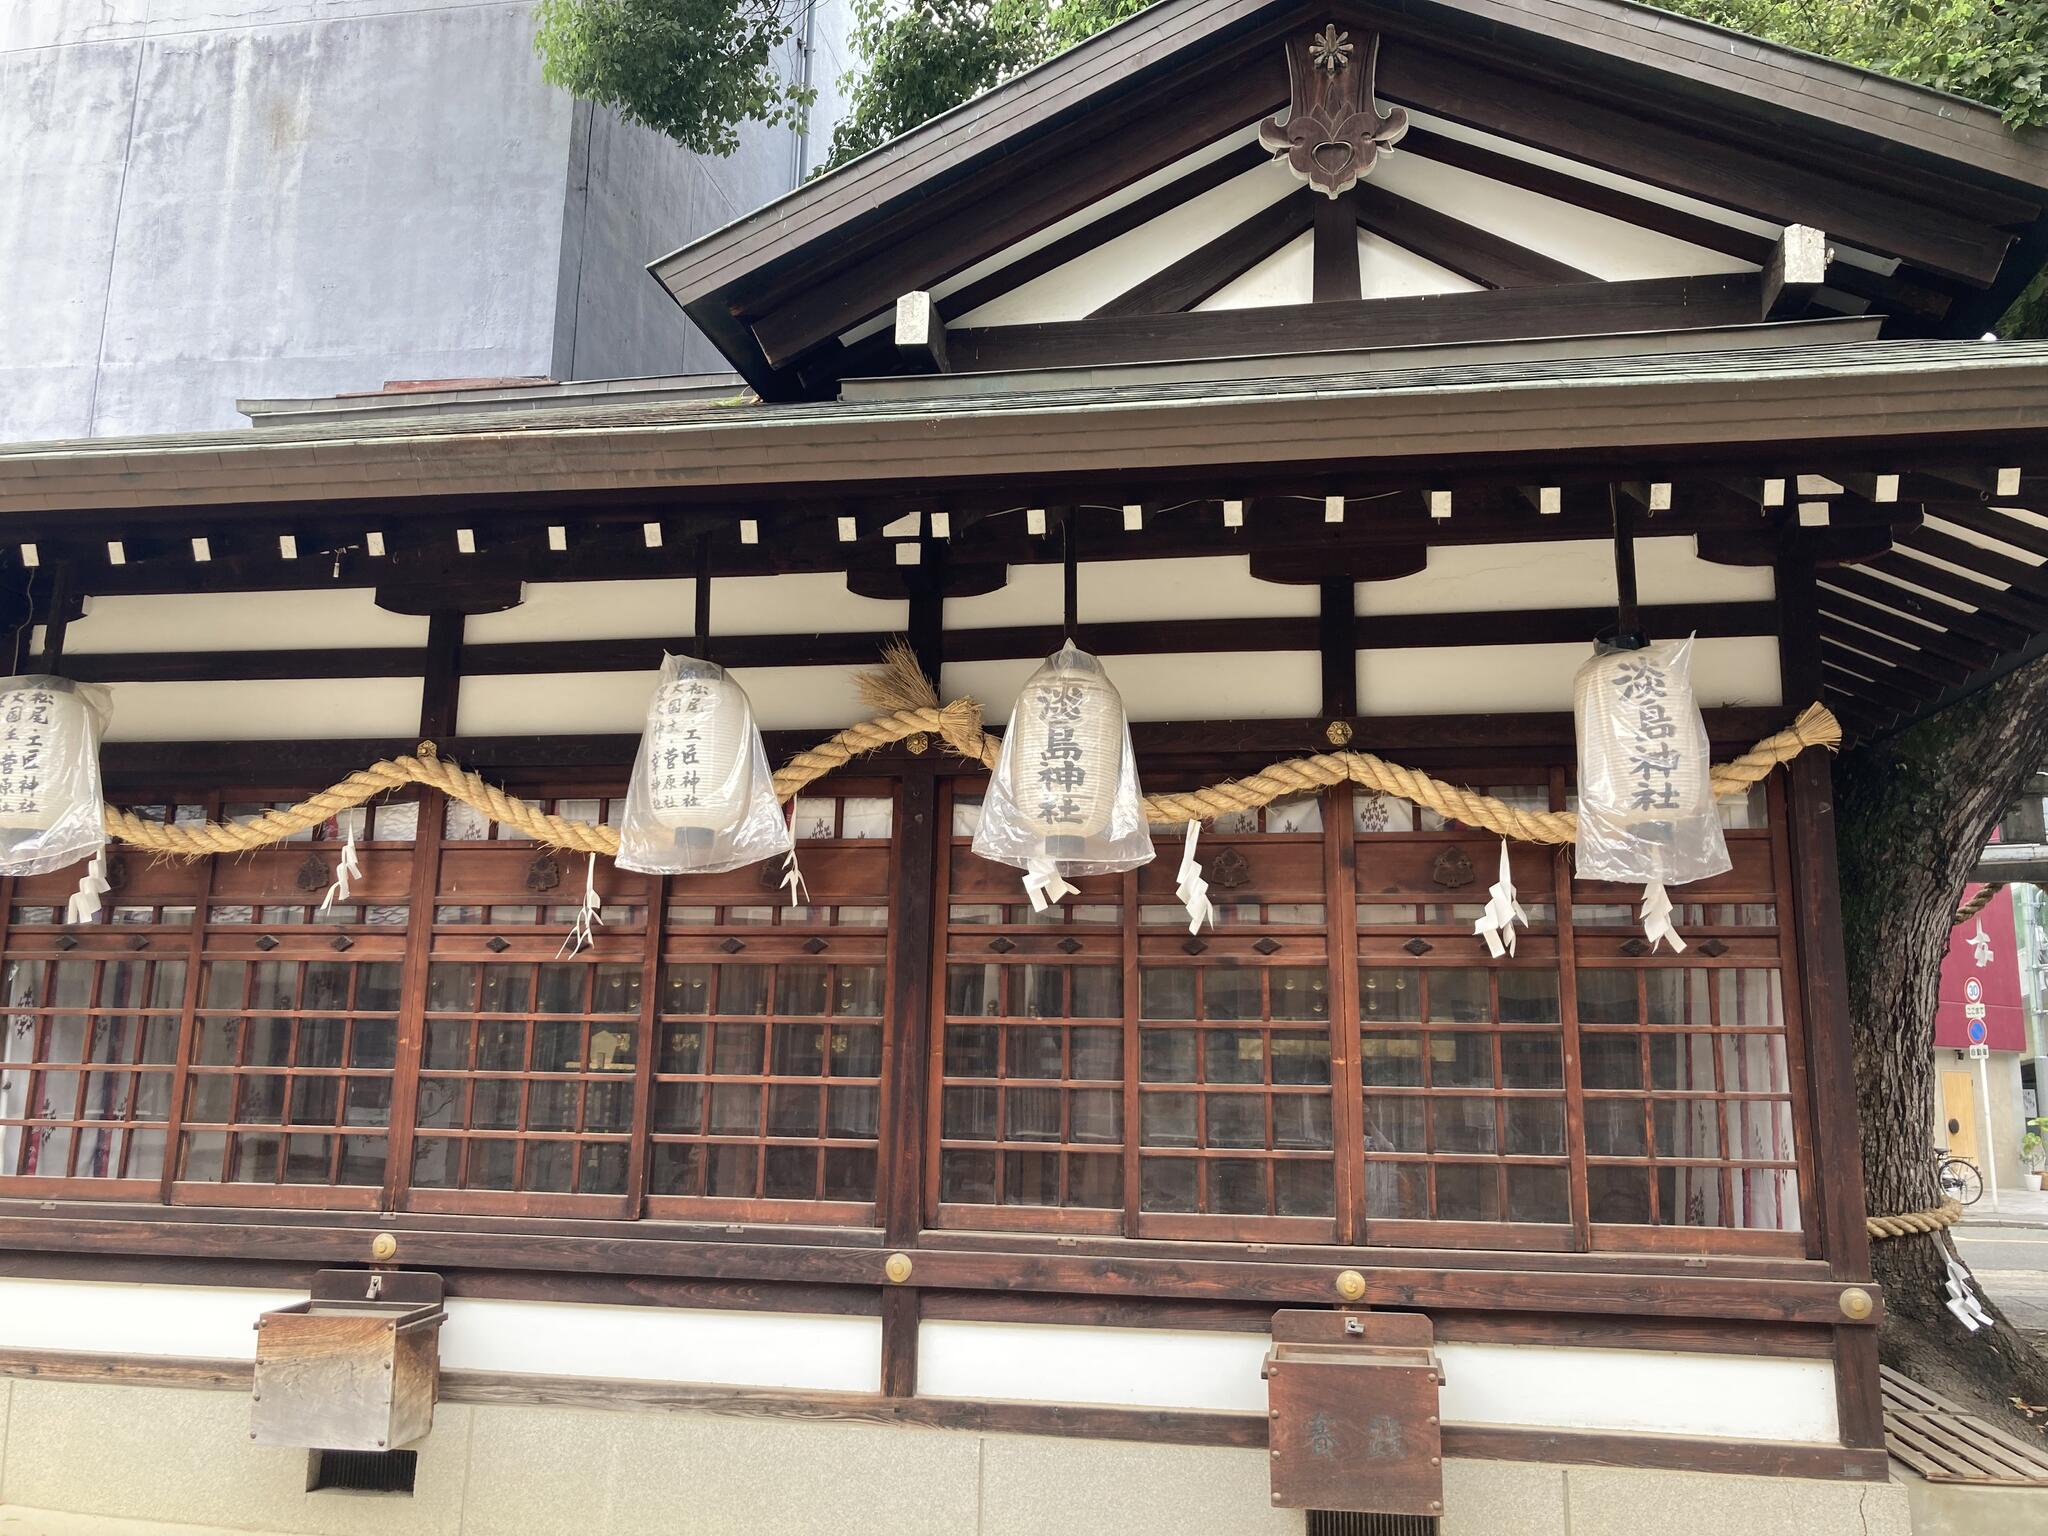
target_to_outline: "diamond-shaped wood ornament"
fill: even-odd
[[[1430,952],[1434,947],[1421,937],[1414,937],[1401,947],[1410,954],[1418,957]]]
[[[1710,938],[1698,946],[1699,953],[1710,958],[1716,958],[1728,952],[1728,946],[1717,938]]]
[[[1267,936],[1256,941],[1252,947],[1260,954],[1269,956],[1277,951],[1282,947],[1279,941]]]
[[[827,940],[814,935],[801,946],[805,952],[814,955],[825,951],[829,946]]]
[[[1012,940],[1006,937],[1000,936],[990,942],[989,947],[993,952],[1006,954],[1014,950],[1017,946]]]
[[[55,947],[61,951],[68,951],[77,947],[78,940],[67,934],[61,936],[54,941]]]
[[[728,954],[737,954],[746,947],[744,942],[736,937],[727,937],[719,946],[722,951]]]
[[[1199,955],[1207,951],[1208,945],[1199,938],[1191,937],[1183,941],[1182,948],[1184,952],[1192,956]]]
[[[280,942],[274,935],[264,934],[255,940],[255,947],[266,952],[273,950],[278,947]]]
[[[1060,941],[1057,947],[1064,953],[1071,955],[1081,950],[1083,946],[1080,941],[1068,936]]]
[[[496,953],[502,953],[511,947],[510,941],[500,936],[495,935],[486,941],[485,947]]]
[[[330,942],[330,947],[338,952],[345,952],[353,947],[353,940],[344,934],[337,934]]]
[[[129,940],[129,946],[131,950],[139,951],[147,949],[151,943],[147,935],[137,935]]]
[[[1623,954],[1638,958],[1648,954],[1652,951],[1653,946],[1641,937],[1633,937],[1621,944],[1620,949]]]

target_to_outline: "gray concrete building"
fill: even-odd
[[[376,390],[388,380],[676,374],[725,366],[643,268],[646,262],[788,190],[823,158],[836,114],[848,22],[844,0],[821,0],[788,52],[787,68],[821,88],[811,124],[801,133],[749,124],[734,155],[710,160],[544,84],[526,0],[12,0],[0,9],[0,441],[185,430],[239,424],[235,400]]]

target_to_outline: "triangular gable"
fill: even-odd
[[[1976,335],[2027,278],[2048,246],[2048,147],[2006,130],[1988,108],[1615,0],[1466,0],[1400,9],[1241,0],[1164,0],[1158,6],[657,263],[653,272],[742,372],[770,397],[829,396],[846,376],[948,368],[964,371],[1204,357],[1708,327],[1867,313],[1889,335]],[[1304,129],[1292,160],[1274,154],[1324,91],[1354,104],[1368,82],[1374,107],[1337,196],[1314,156],[1341,167],[1345,153]],[[922,305],[899,349],[894,312],[905,294]]]

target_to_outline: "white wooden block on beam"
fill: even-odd
[[[1428,493],[1430,517],[1437,519],[1448,519],[1452,514],[1453,492],[1433,490]]]
[[[386,553],[386,548],[384,536],[380,531],[369,531],[366,535],[366,550],[371,557],[378,558],[384,557]]]
[[[1539,488],[1539,515],[1561,515],[1562,501],[1561,486],[1545,486]]]
[[[662,525],[657,521],[643,522],[643,539],[645,546],[650,549],[657,549],[662,547],[663,537]]]
[[[278,545],[281,558],[288,560],[295,560],[298,556],[298,549],[295,535],[279,535]]]
[[[1763,479],[1762,504],[1765,508],[1777,508],[1785,505],[1787,494],[1787,480],[1781,477]]]
[[[1228,528],[1241,528],[1244,523],[1244,501],[1227,499],[1222,502],[1223,525]]]
[[[915,566],[921,563],[921,545],[914,541],[904,541],[894,545],[896,563],[900,566]]]
[[[931,514],[930,523],[930,535],[937,539],[951,539],[950,512],[939,511]]]
[[[1670,511],[1672,503],[1672,485],[1668,482],[1654,482],[1649,485],[1648,500],[1648,510],[1653,513]]]
[[[2007,467],[1997,470],[1995,494],[2004,497],[2016,496],[2020,494],[2022,473],[2020,467]]]
[[[1843,485],[1827,477],[1813,474],[1802,474],[1797,477],[1798,493],[1804,497],[1829,497],[1842,494],[1845,489]]]
[[[899,538],[914,537],[918,535],[922,527],[921,513],[913,511],[893,520],[884,526],[881,531],[883,536],[889,538]]]
[[[553,552],[566,552],[568,546],[566,525],[549,525],[547,532],[549,549]]]
[[[1873,500],[1878,503],[1896,503],[1899,496],[1901,478],[1900,474],[1879,474],[1874,477]]]
[[[126,562],[125,547],[123,541],[109,541],[106,545],[110,564],[116,566],[123,566]]]
[[[757,545],[759,541],[759,525],[757,519],[741,519],[739,525],[740,539],[743,545]]]
[[[837,520],[838,541],[848,543],[855,542],[858,535],[856,518],[850,516],[839,516]]]
[[[194,536],[191,540],[191,547],[194,560],[198,563],[208,563],[211,559],[210,540],[203,536]]]
[[[1346,499],[1340,495],[1325,496],[1324,516],[1326,524],[1341,524],[1345,517]]]
[[[1826,501],[1802,501],[1798,504],[1797,513],[1800,527],[1826,527],[1830,525],[1830,507]]]
[[[34,543],[25,543],[19,546],[22,562],[24,567],[33,569],[39,567],[40,559],[38,546]]]
[[[1142,531],[1143,526],[1143,512],[1141,504],[1124,504],[1122,508],[1123,529],[1128,532]]]
[[[1027,533],[1032,536],[1044,536],[1047,530],[1047,518],[1046,509],[1038,506],[1026,510]]]
[[[931,294],[925,291],[913,291],[899,296],[896,306],[894,339],[899,352],[921,366],[940,373],[949,372],[946,351],[946,330],[943,320],[938,316]]]
[[[456,539],[459,552],[466,555],[473,555],[476,551],[476,543],[474,529],[462,528],[457,530]]]

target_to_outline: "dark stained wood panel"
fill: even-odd
[[[977,371],[1118,363],[1574,335],[1751,323],[1755,318],[1761,294],[1753,273],[1437,295],[1083,320],[954,330],[948,337],[956,368]]]

